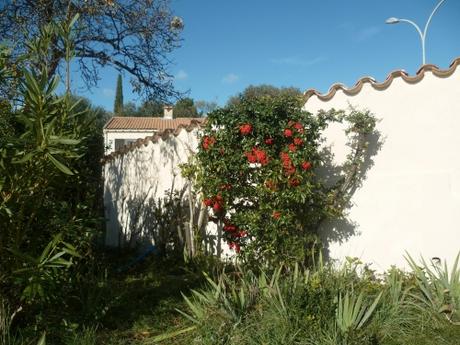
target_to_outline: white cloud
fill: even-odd
[[[354,40],[358,42],[361,42],[369,39],[379,34],[382,30],[381,28],[376,26],[371,26],[373,27],[369,27],[362,29],[354,34]]]
[[[222,82],[227,84],[231,84],[237,82],[239,80],[239,76],[233,73],[230,73],[228,74],[222,78]]]
[[[310,66],[317,64],[326,60],[324,57],[320,56],[310,59],[304,59],[297,56],[292,56],[290,57],[276,58],[270,59],[271,62],[276,64],[285,65],[297,66],[301,66],[305,67]]]
[[[114,97],[115,95],[115,91],[113,89],[109,88],[104,88],[102,91],[103,95],[106,97]]]
[[[183,70],[180,70],[176,73],[175,78],[177,80],[184,80],[188,78],[188,74]]]

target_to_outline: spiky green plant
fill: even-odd
[[[407,253],[406,258],[415,275],[419,293],[413,293],[412,295],[416,300],[420,308],[428,307],[437,315],[444,315],[449,322],[460,326],[460,266],[459,268],[460,252],[457,256],[450,270],[449,270],[446,262],[439,264],[432,263],[430,266],[422,257],[418,265],[413,258]]]
[[[339,295],[337,311],[336,312],[336,324],[341,333],[346,336],[352,331],[361,329],[369,321],[377,306],[382,295],[381,291],[369,306],[366,302],[364,293],[360,292],[357,296],[353,293],[347,292],[343,295]]]

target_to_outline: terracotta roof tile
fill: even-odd
[[[460,57],[453,60],[448,69],[441,69],[435,65],[429,64],[425,64],[418,70],[414,76],[411,76],[403,70],[398,70],[391,72],[383,82],[377,82],[373,77],[366,77],[359,79],[353,87],[348,87],[342,84],[338,83],[332,85],[327,93],[323,94],[313,88],[308,90],[304,93],[307,102],[310,97],[315,96],[322,101],[328,101],[333,98],[337,90],[342,90],[347,95],[355,95],[360,92],[365,83],[369,83],[375,90],[384,90],[390,86],[394,78],[400,77],[408,83],[416,83],[423,79],[425,72],[428,71],[432,72],[437,77],[445,78],[453,74],[458,66],[460,66]]]
[[[105,124],[104,129],[113,130],[152,130],[163,131],[168,129],[175,130],[181,126],[188,126],[193,122],[203,123],[205,120],[205,118],[184,118],[166,119],[159,117],[113,117]]]
[[[124,146],[120,149],[115,151],[108,155],[102,158],[101,163],[104,164],[115,159],[116,157],[121,156],[136,149],[143,145],[147,146],[150,142],[155,143],[160,139],[165,140],[171,136],[178,136],[183,129],[189,132],[193,131],[194,129],[202,126],[206,119],[204,118],[196,119],[198,118],[189,118],[189,124],[187,125],[180,124],[175,130],[167,129],[163,131],[159,131],[152,136],[149,136],[143,139],[138,139],[137,141]]]

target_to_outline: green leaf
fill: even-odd
[[[180,330],[176,331],[159,335],[155,337],[150,341],[147,341],[146,344],[152,343],[156,343],[175,337],[181,334],[183,334],[194,330],[198,327],[194,326],[193,326]]]
[[[55,136],[51,136],[50,138],[53,143],[57,143],[65,145],[76,145],[80,143],[81,141],[77,139],[64,138],[60,138]]]
[[[37,344],[38,345],[46,345],[46,333],[44,332],[41,337]]]
[[[74,175],[74,174],[69,168],[54,157],[51,154],[47,153],[46,155],[49,159],[55,166],[57,168],[62,172],[68,175]]]
[[[22,164],[26,162],[31,160],[34,156],[34,152],[30,152],[26,154],[22,157],[23,158],[13,160],[13,163],[20,164]]]
[[[80,17],[79,13],[77,13],[68,24],[69,28],[72,28],[76,22],[79,18]]]

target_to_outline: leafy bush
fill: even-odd
[[[29,52],[19,57],[12,57],[6,48],[0,48],[0,81],[2,90],[15,90],[15,95],[2,95],[0,102],[1,117],[0,131],[7,134],[0,139],[0,278],[0,291],[13,309],[23,308],[18,324],[35,324],[36,329],[47,328],[44,324],[54,321],[51,314],[62,323],[63,307],[69,302],[66,298],[77,290],[79,282],[85,279],[87,268],[84,263],[93,257],[94,242],[101,226],[101,169],[99,161],[103,151],[102,136],[101,111],[85,106],[83,102],[69,93],[59,96],[56,91],[60,81],[58,77],[48,78],[49,45],[57,41],[64,43],[69,61],[72,55],[67,48],[71,44],[68,40],[74,20],[61,24],[52,23],[43,28],[35,39],[28,43]]]
[[[375,118],[370,114],[353,111],[348,114],[338,111],[322,112],[315,116],[302,110],[302,97],[280,95],[276,97],[243,98],[237,103],[210,113],[202,136],[200,149],[197,155],[197,186],[203,195],[203,202],[215,214],[212,218],[223,230],[224,238],[230,246],[248,260],[271,262],[292,262],[310,257],[312,247],[318,240],[317,234],[320,223],[326,219],[340,216],[349,199],[351,190],[358,185],[363,176],[363,163],[370,134],[375,134]],[[347,133],[352,152],[334,179],[338,181],[331,186],[331,180],[323,178],[319,172],[330,164],[321,146],[323,131],[332,122],[349,123]]]
[[[340,267],[320,263],[309,269],[300,269],[298,265],[280,267],[273,272],[254,273],[246,268],[238,268],[231,272],[224,272],[215,279],[208,278],[208,286],[200,290],[193,290],[190,297],[184,296],[189,311],[179,311],[192,325],[156,337],[154,341],[159,342],[174,338],[182,345],[181,338],[187,343],[234,345],[261,344],[373,345],[418,344],[442,343],[452,345],[457,344],[460,328],[453,325],[451,321],[433,315],[426,304],[416,304],[426,294],[416,281],[417,272],[404,273],[393,269],[379,277],[369,274],[363,264],[356,260],[349,260]],[[436,287],[429,286],[431,293]]]

